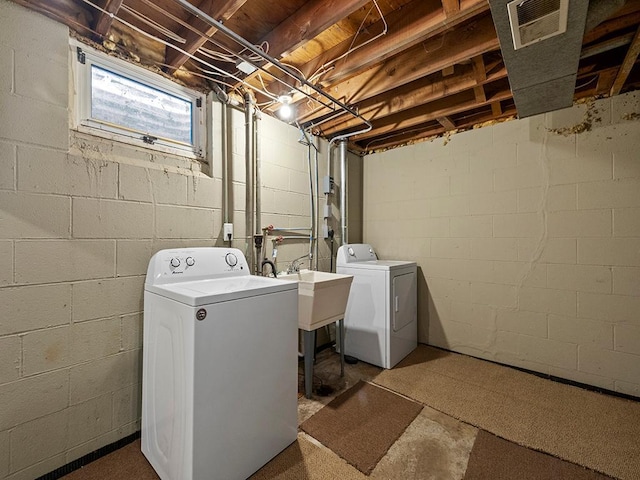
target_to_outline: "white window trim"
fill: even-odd
[[[187,88],[164,77],[120,59],[100,52],[74,39],[70,39],[70,49],[72,73],[74,81],[73,96],[72,128],[78,131],[140,147],[201,160],[206,156],[206,101],[205,94]],[[91,65],[98,66],[188,101],[192,102],[193,146],[169,140],[157,139],[151,144],[144,141],[145,133],[132,131],[91,119]],[[79,60],[80,50],[82,54],[84,63]],[[145,132],[152,136],[154,132]]]

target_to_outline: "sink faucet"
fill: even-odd
[[[309,257],[309,254],[306,254],[302,256],[298,258],[297,258],[291,262],[287,270],[287,274],[296,273],[300,272],[300,262],[304,259]]]

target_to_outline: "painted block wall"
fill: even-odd
[[[159,249],[189,246],[222,246],[222,194],[221,143],[229,137],[232,154],[231,198],[236,247],[244,249],[244,118],[241,112],[232,111],[228,136],[221,128],[221,106],[214,103],[213,168],[209,176],[198,162],[98,139],[69,129],[69,34],[66,27],[5,0],[0,0],[0,254],[4,266],[0,271],[0,479],[33,479],[140,429],[140,409],[143,287],[148,260]],[[263,161],[263,223],[282,226],[309,225],[306,148],[298,143],[298,130],[266,116],[260,122],[260,155]],[[281,268],[286,268],[286,260],[304,254],[308,242],[289,242],[280,249]],[[328,246],[323,241],[320,251],[323,265],[328,263]],[[321,176],[326,170],[326,145],[320,160]]]
[[[421,276],[419,291],[419,339],[424,343],[640,397],[640,145],[640,94],[636,92],[526,119],[506,122],[368,156],[364,160],[364,239],[375,246],[382,258],[418,260]]]

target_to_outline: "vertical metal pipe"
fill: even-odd
[[[230,127],[229,129],[228,107],[225,103],[221,103],[221,120],[222,124],[221,147],[222,171],[223,218],[223,223],[229,223],[230,218],[229,189],[230,178],[229,177],[229,160],[228,156],[229,148],[229,143]]]
[[[260,113],[256,111],[253,116],[253,147],[252,151],[255,176],[254,177],[255,205],[255,220],[252,235],[262,235],[261,228],[261,168],[259,127]],[[264,243],[260,250],[256,249],[255,268],[255,272],[261,275],[262,273],[261,265],[262,257],[262,252],[264,248]]]
[[[255,176],[254,177],[255,203],[255,221],[253,233],[256,234],[261,234],[261,169],[260,152],[259,119],[259,113],[255,112],[253,116],[253,141],[252,150]]]
[[[310,197],[310,220],[311,226],[309,238],[309,253],[310,259],[308,268],[313,269],[313,262],[314,258],[313,243],[315,239],[315,203],[314,199],[315,193],[314,194],[313,171],[311,153],[312,146],[309,139],[307,137],[307,159],[309,179]]]
[[[315,243],[314,247],[315,249],[314,253],[315,263],[315,270],[319,270],[319,229],[319,169],[318,146],[314,143],[315,175],[315,197],[313,200],[316,206],[315,213],[315,218],[311,218],[314,226],[314,232],[313,232]],[[318,142],[317,137],[314,137],[314,142]]]
[[[339,142],[339,152],[340,160],[341,178],[340,201],[341,231],[341,245],[344,245],[348,243],[348,224],[347,211],[348,207],[347,198],[348,171],[347,158],[347,139],[341,139]]]
[[[253,179],[254,173],[253,150],[253,135],[252,131],[253,121],[253,102],[250,93],[245,93],[244,97],[245,101],[245,172],[246,176],[245,203],[245,233],[246,239],[245,254],[251,273],[255,273],[254,266],[255,265],[252,238],[254,227],[254,184]]]

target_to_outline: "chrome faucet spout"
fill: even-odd
[[[300,263],[303,259],[308,258],[309,258],[309,254],[306,254],[302,256],[293,260],[289,265],[288,269],[287,270],[287,274],[298,273],[299,273],[300,269]]]

